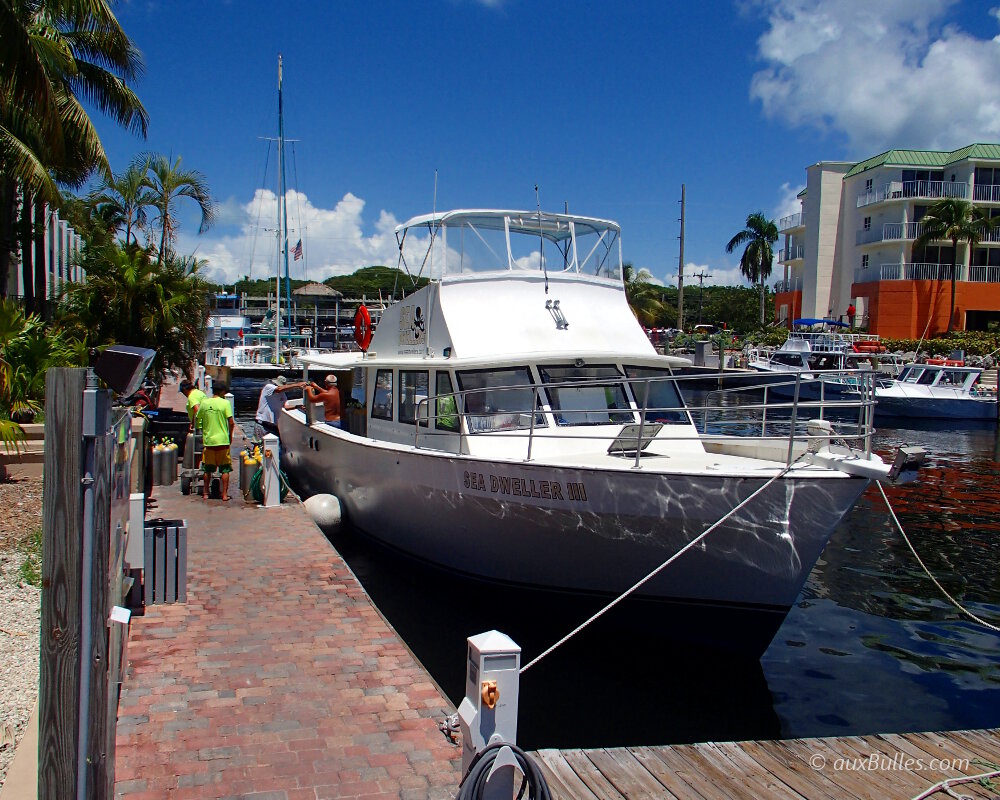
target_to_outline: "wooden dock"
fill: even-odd
[[[616,800],[640,798],[676,798],[680,800],[717,800],[761,798],[875,800],[921,797],[942,780],[1000,770],[1000,729],[935,733],[919,733],[784,740],[713,743],[660,747],[637,747],[577,750],[542,750],[533,754],[541,765],[553,796],[565,800]],[[954,785],[952,796],[941,790],[926,797],[997,798],[1000,794],[1000,778],[993,778],[992,784],[975,781]]]

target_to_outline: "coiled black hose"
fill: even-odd
[[[483,797],[489,772],[501,748],[510,747],[523,773],[522,783],[517,796],[518,800],[524,797],[527,788],[529,800],[551,800],[551,795],[544,776],[537,764],[522,750],[514,744],[497,742],[477,753],[460,785],[456,800],[478,800]]]

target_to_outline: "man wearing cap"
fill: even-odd
[[[202,469],[205,473],[203,483],[203,498],[208,500],[212,475],[218,470],[220,477],[221,500],[229,501],[228,492],[232,467],[230,448],[235,424],[231,407],[224,395],[228,388],[218,380],[213,388],[220,393],[204,399],[198,405],[195,424],[203,431]]]
[[[286,400],[285,394],[290,391],[307,387],[309,383],[303,382],[290,383],[284,376],[279,375],[269,381],[263,388],[261,392],[255,418],[257,425],[266,432],[278,435],[277,420]],[[262,435],[258,430],[258,436]]]
[[[206,398],[206,394],[191,382],[187,380],[183,380],[179,386],[179,390],[186,398],[186,409],[190,422],[190,429],[194,431],[194,423],[200,403]]]
[[[341,427],[341,410],[340,393],[337,385],[338,380],[335,374],[328,374],[324,380],[324,388],[313,382],[305,389],[307,401],[313,403],[322,402],[324,406],[325,422],[334,427]]]

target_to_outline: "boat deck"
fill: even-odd
[[[638,747],[577,750],[541,750],[534,754],[541,765],[553,796],[566,800],[615,800],[644,797],[708,800],[787,798],[791,800],[819,800],[823,798],[855,800],[936,797],[997,798],[1000,778],[993,778],[992,783],[968,782],[953,785],[951,795],[942,790],[925,795],[940,781],[1000,770],[1000,729],[937,733],[919,733],[784,740],[713,743],[659,747]]]

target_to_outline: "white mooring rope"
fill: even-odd
[[[802,457],[800,457],[784,468],[699,535],[620,595],[520,669],[519,674],[522,674],[629,596],[715,530],[724,522],[749,503],[776,481],[792,469]]]
[[[1000,632],[1000,627],[981,618],[967,609],[947,591],[926,566],[915,549],[898,519],[882,486],[881,482],[875,481],[885,503],[891,518],[895,524],[897,529],[917,561],[926,574],[948,600],[963,614],[974,621],[995,632]]]

